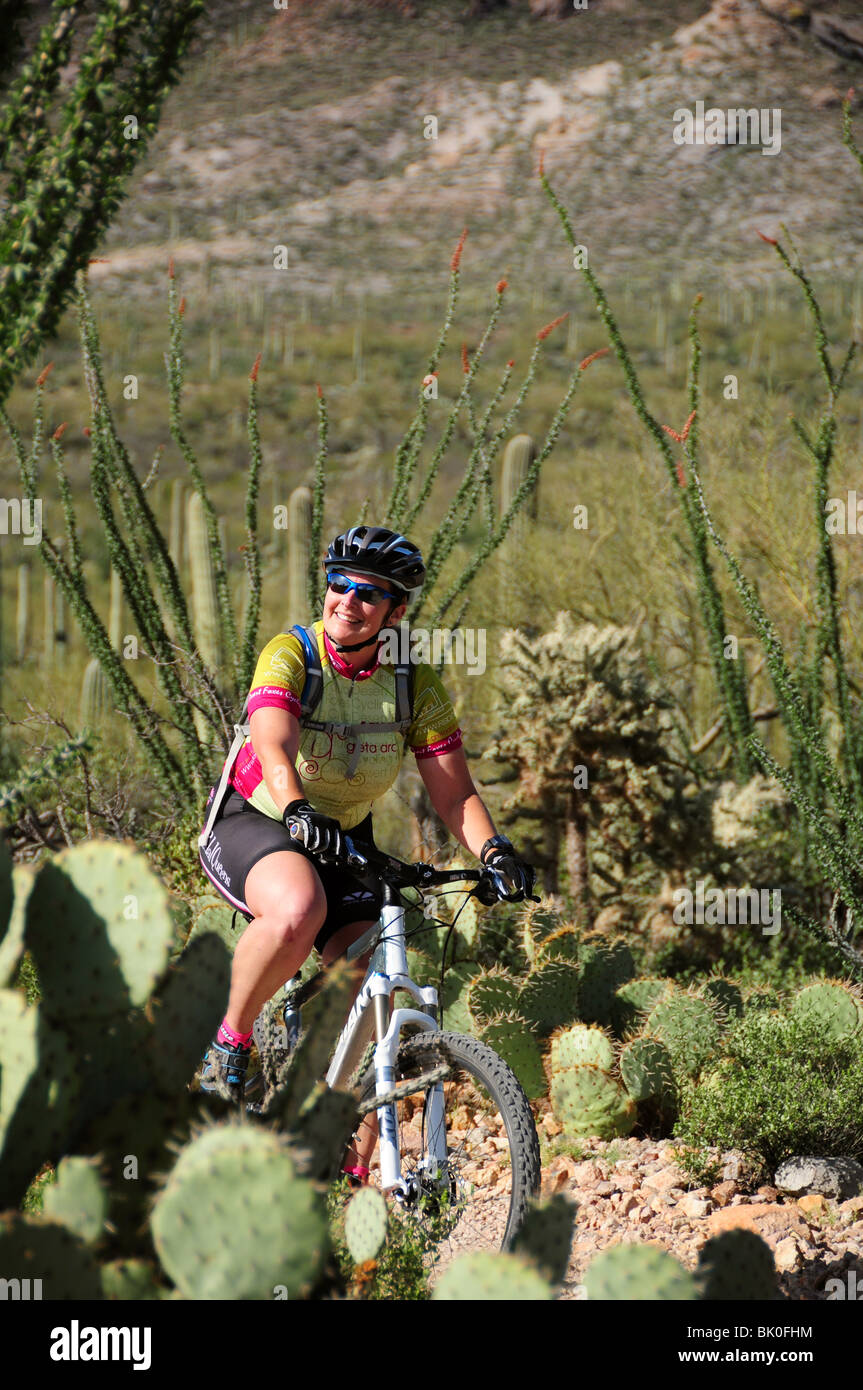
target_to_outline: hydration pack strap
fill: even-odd
[[[282,630],[298,638],[304,651],[306,674],[301,700],[301,727],[354,738],[354,749],[350,756],[347,774],[349,778],[355,774],[361,753],[361,738],[364,733],[406,732],[412,722],[414,666],[410,663],[400,663],[395,666],[395,722],[348,724],[314,720],[311,716],[321,700],[323,689],[323,675],[316,634],[313,628],[297,624]],[[249,734],[247,693],[239,722],[234,725],[234,739],[225,761],[205,825],[199,837],[200,848],[206,847],[214,822],[220,813],[228,792],[230,772],[239,753]]]

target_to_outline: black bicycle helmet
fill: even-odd
[[[322,564],[327,572],[335,568],[348,568],[354,572],[386,580],[406,594],[420,589],[425,578],[425,565],[418,547],[401,535],[383,527],[362,525],[354,527],[333,539]]]

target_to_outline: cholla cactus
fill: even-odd
[[[660,862],[689,838],[693,807],[683,804],[684,779],[673,756],[673,725],[667,711],[668,701],[647,677],[635,640],[636,629],[578,624],[569,612],[560,612],[550,631],[532,640],[519,631],[506,631],[501,641],[501,713],[506,712],[506,731],[490,744],[488,756],[517,770],[517,790],[504,805],[504,810],[539,817],[558,831],[546,852],[546,887],[556,892],[557,844],[565,837],[567,871],[572,896],[586,898],[589,893],[589,855],[607,876],[630,885],[636,860],[645,851]]]

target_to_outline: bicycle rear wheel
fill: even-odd
[[[442,1268],[456,1254],[478,1249],[508,1249],[540,1184],[539,1143],[529,1101],[512,1071],[491,1048],[474,1038],[449,1032],[424,1032],[411,1036],[401,1044],[396,1062],[394,1086],[419,1078],[444,1062],[449,1069],[444,1081],[447,1156],[446,1171],[430,1181],[421,1163],[429,1151],[428,1103],[431,1087],[396,1102],[402,1172],[412,1188],[408,1198],[392,1200],[394,1213],[417,1224],[428,1254],[427,1265]],[[374,1073],[371,1068],[362,1081],[363,1100],[375,1097]],[[371,1159],[371,1183],[379,1185],[378,1148]]]

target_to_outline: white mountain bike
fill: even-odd
[[[458,882],[475,882],[474,894],[489,906],[497,900],[487,871],[440,870],[427,863],[407,864],[377,850],[356,848],[347,836],[347,867],[363,881],[379,883],[384,901],[379,921],[349,948],[343,958],[353,960],[375,946],[364,982],[339,1037],[325,1079],[330,1088],[345,1088],[374,1043],[373,1060],[361,1078],[360,1091],[367,1111],[376,1096],[391,1097],[377,1108],[378,1130],[377,1162],[371,1160],[371,1181],[432,1232],[435,1245],[443,1239],[450,1250],[508,1249],[540,1184],[540,1151],[534,1119],[527,1097],[512,1070],[490,1047],[473,1037],[440,1029],[438,989],[418,985],[408,974],[404,904],[398,899],[401,888],[425,890]],[[325,971],[290,992],[288,1021],[297,1030],[300,1009],[323,985]],[[285,1032],[276,1043],[271,1035],[263,1051],[278,1062],[286,1056]],[[391,1007],[396,989],[408,992],[417,1007]],[[247,1083],[245,1099],[253,1101],[265,1078],[259,1074]],[[338,1167],[356,1132],[339,1146]]]

